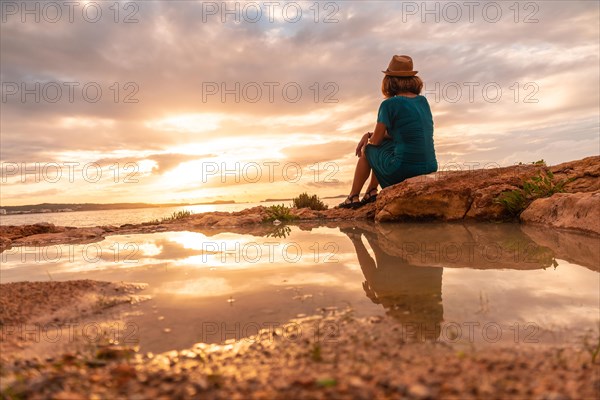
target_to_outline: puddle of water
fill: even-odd
[[[153,296],[151,300],[129,307],[123,316],[127,326],[117,333],[121,342],[138,341],[142,351],[160,352],[188,347],[197,342],[213,343],[252,336],[260,329],[272,330],[279,326],[294,331],[293,318],[350,306],[358,316],[388,315],[409,338],[481,345],[491,344],[580,343],[587,331],[597,335],[600,297],[599,238],[507,224],[425,224],[379,225],[359,223],[356,228],[332,226],[259,227],[244,234],[206,232],[170,232],[150,234],[113,236],[94,244],[15,248],[1,254],[0,282],[86,279],[148,283],[149,287],[141,294]],[[331,326],[332,332],[342,327]]]

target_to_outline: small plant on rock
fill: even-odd
[[[172,222],[178,220],[184,219],[194,214],[191,211],[187,210],[183,210],[181,211],[174,212],[170,215],[172,216],[164,217],[161,220],[155,219],[142,224],[144,225],[159,225],[157,224]]]
[[[524,209],[536,199],[540,198],[549,197],[556,193],[564,192],[564,186],[571,180],[565,179],[555,183],[553,180],[554,176],[551,171],[546,171],[544,175],[540,174],[524,181],[522,189],[517,189],[501,193],[495,200],[496,203],[503,205],[506,210],[513,216],[519,216]]]
[[[271,222],[277,220],[283,222],[287,221],[291,221],[297,218],[296,216],[290,213],[291,209],[283,204],[279,205],[275,205],[271,206],[266,209],[268,216],[263,220],[266,222]]]

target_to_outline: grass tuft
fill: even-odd
[[[282,222],[291,221],[298,217],[290,213],[291,209],[283,204],[280,205],[274,205],[267,208],[267,212],[268,216],[264,220],[264,222],[272,222],[278,220]]]
[[[318,211],[325,210],[329,207],[323,203],[316,195],[308,195],[306,192],[301,194],[297,197],[293,199],[293,206],[296,208],[307,208]]]

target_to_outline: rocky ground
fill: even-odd
[[[89,280],[76,280],[64,282],[19,282],[0,284],[0,327],[2,335],[0,339],[0,359],[3,368],[15,358],[28,354],[34,354],[38,350],[49,352],[58,346],[51,346],[55,338],[62,335],[55,330],[72,322],[89,320],[98,321],[103,320],[102,314],[108,309],[115,306],[144,300],[145,296],[135,295],[136,292],[147,286],[143,284],[100,282]],[[66,345],[75,345],[66,340]],[[67,338],[67,333],[63,333],[63,338]]]
[[[321,315],[290,321],[288,330],[265,330],[253,338],[216,345],[198,344],[190,348],[156,355],[136,353],[134,349],[117,346],[97,348],[84,352],[69,352],[50,358],[41,356],[4,365],[2,371],[2,399],[186,399],[190,398],[245,399],[249,398],[272,399],[304,398],[309,399],[347,398],[352,399],[435,399],[439,398],[466,399],[512,398],[525,399],[597,399],[600,394],[600,361],[593,357],[591,348],[556,348],[519,346],[507,347],[492,346],[476,349],[472,346],[458,346],[432,342],[412,342],[394,322],[382,317],[362,319],[354,318],[350,309],[332,314]]]

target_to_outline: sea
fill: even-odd
[[[47,213],[0,215],[0,225],[19,225],[32,224],[44,222],[51,223],[58,226],[89,227],[109,225],[118,226],[125,224],[136,224],[170,216],[175,212],[188,210],[194,214],[217,211],[232,212],[262,205],[266,207],[274,205],[282,205],[291,206],[291,200],[282,200],[270,202],[244,203],[220,204],[209,204],[167,207],[155,207],[132,209],[122,209]],[[321,200],[331,208],[344,200],[336,198]]]

